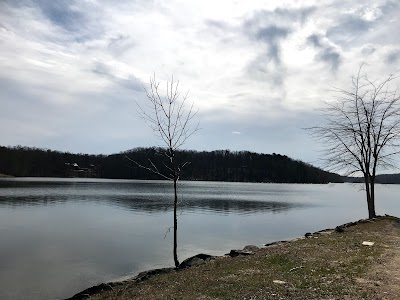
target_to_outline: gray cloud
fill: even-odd
[[[111,68],[107,65],[101,62],[96,62],[92,70],[93,73],[98,74],[105,77],[114,83],[125,88],[139,92],[144,92],[143,85],[144,87],[143,82],[136,77],[132,75],[130,75],[126,78],[119,77],[114,74]]]
[[[277,26],[292,28],[297,25],[301,25],[305,23],[313,12],[315,11],[316,7],[304,7],[306,8],[295,9],[281,8],[277,8],[271,11],[265,10],[256,11],[251,18],[246,21],[244,25],[247,31],[250,32],[258,31],[261,28],[274,24]]]
[[[111,75],[111,71],[110,67],[103,63],[97,62],[96,62],[92,70],[94,73],[107,76],[108,77],[114,77]]]
[[[205,22],[206,26],[213,30],[230,31],[233,29],[232,26],[231,26],[225,22],[220,21],[216,20],[206,20]]]
[[[298,9],[278,8],[275,9],[274,12],[277,16],[285,18],[290,19],[293,21],[299,21],[303,24],[316,9],[316,7],[312,6],[310,7],[305,7]]]
[[[310,35],[307,39],[307,42],[318,48],[321,48],[322,46],[321,42],[321,38],[320,36],[316,34],[314,34]]]
[[[315,9],[314,7],[308,7],[297,9],[277,8],[271,11],[265,10],[260,10],[255,12],[242,23],[241,27],[235,27],[226,22],[217,20],[206,20],[207,34],[211,33],[221,37],[221,40],[226,41],[228,36],[230,36],[234,33],[240,33],[256,45],[261,46],[262,53],[257,55],[255,59],[248,64],[245,69],[246,74],[253,79],[261,81],[269,81],[274,86],[283,86],[285,75],[285,68],[282,61],[281,54],[281,43],[302,24],[303,24]]]
[[[281,63],[280,54],[280,46],[279,44],[280,40],[286,38],[289,33],[289,29],[276,26],[272,25],[265,28],[260,29],[257,34],[256,37],[258,40],[263,41],[268,44],[267,45],[268,49],[267,54],[271,60],[275,61],[278,65],[279,64]]]
[[[77,9],[75,5],[77,1],[71,0],[72,1],[64,0],[51,1],[41,0],[6,0],[5,3],[16,8],[27,7],[39,9],[46,18],[50,20],[53,24],[62,28],[68,31],[75,31],[81,29],[85,24],[87,20],[86,15],[82,12]]]
[[[396,15],[400,7],[400,2],[396,0],[391,0],[387,1],[382,5],[379,7],[384,15],[385,15],[385,18],[388,15],[392,15],[392,14]]]
[[[280,86],[283,84],[284,73],[284,69],[281,65],[281,51],[280,44],[281,40],[285,39],[290,32],[289,28],[279,27],[273,24],[268,26],[259,28],[253,37],[256,40],[265,44],[266,49],[264,53],[260,55],[248,65],[247,71],[254,79],[263,80],[267,79],[273,83],[273,85]]]
[[[135,42],[133,41],[129,35],[127,35],[119,34],[109,39],[108,45],[108,49],[116,56],[119,56],[123,54],[127,51],[131,49],[135,46]]]
[[[330,64],[332,70],[337,70],[341,62],[341,58],[339,53],[337,52],[332,48],[325,48],[327,49],[323,49],[320,54],[320,59]]]
[[[300,25],[304,23],[315,10],[314,6],[305,8],[297,9],[278,8],[272,11],[262,10],[255,12],[252,17],[248,18],[243,24],[244,32],[249,36],[254,39],[267,43],[271,42],[275,42],[279,39],[284,38]]]
[[[307,38],[307,43],[313,46],[317,49],[319,49],[319,51],[317,55],[318,60],[326,63],[330,66],[331,70],[336,71],[340,65],[340,64],[342,60],[340,55],[336,49],[332,46],[324,42],[322,37],[321,36],[316,34],[313,34]]]
[[[374,53],[376,51],[376,47],[372,44],[366,44],[362,46],[361,50],[362,54],[366,55],[370,55]]]
[[[73,0],[56,0],[52,1],[40,0],[5,0],[2,4],[4,9],[8,9],[10,13],[15,14],[15,17],[19,17],[18,11],[29,9],[35,14],[37,14],[38,22],[48,21],[54,28],[58,28],[64,34],[57,36],[51,36],[50,40],[54,42],[62,43],[66,41],[77,42],[82,43],[93,39],[99,36],[103,33],[103,28],[101,24],[101,19],[97,18],[96,14],[100,14],[101,7],[95,3]]]
[[[282,85],[284,74],[283,75],[284,68],[280,65],[282,64],[281,53],[281,42],[287,38],[299,26],[306,22],[309,17],[316,9],[315,7],[307,7],[297,9],[281,8],[277,8],[271,11],[265,10],[256,11],[253,15],[244,21],[241,28],[236,28],[225,22],[217,20],[206,20],[205,24],[210,32],[225,36],[234,32],[241,32],[251,40],[264,45],[264,53],[260,55],[252,62],[248,65],[247,70],[253,78],[262,80],[266,78],[273,79],[274,84]]]
[[[247,72],[251,77],[253,79],[263,81],[267,81],[271,83],[272,88],[276,87],[281,89],[284,82],[285,73],[285,69],[280,62],[280,57],[274,58],[269,57],[265,54],[261,54],[254,59],[247,67]]]
[[[400,10],[400,2],[391,0],[387,1],[381,1],[380,5],[374,5],[367,1],[362,1],[359,6],[350,6],[349,8],[357,7],[356,9],[352,9],[352,13],[346,13],[337,18],[337,21],[335,25],[327,29],[326,36],[337,44],[339,44],[344,47],[349,48],[351,43],[358,42],[369,43],[369,33],[374,34],[372,29],[377,30],[380,26],[391,27],[390,23],[394,21],[395,22],[398,17]],[[387,32],[378,38],[383,39],[392,39],[394,36],[386,36]],[[397,34],[397,29],[391,33],[393,34]],[[396,28],[396,23],[392,23]]]
[[[247,71],[253,79],[264,80],[268,80],[272,81],[273,85],[280,86],[284,84],[285,68],[282,64],[281,53],[281,44],[291,33],[305,22],[314,11],[315,7],[305,7],[307,8],[296,9],[278,8],[272,11],[261,10],[256,12],[253,16],[244,22],[243,29],[246,35],[255,41],[265,45],[265,53],[260,55],[247,66]]]
[[[388,64],[393,64],[398,62],[400,58],[400,50],[395,50],[388,54],[385,58],[385,62]]]
[[[329,37],[339,38],[342,36],[347,36],[350,32],[354,37],[356,34],[360,34],[363,33],[367,31],[371,28],[373,23],[372,21],[368,21],[358,16],[352,15],[343,16],[338,25],[334,26],[328,30],[327,35]]]
[[[60,0],[52,1],[37,0],[33,2],[38,5],[38,6],[46,17],[54,24],[66,30],[71,31],[75,31],[85,26],[87,20],[85,14],[76,9],[72,9],[75,4],[74,1]]]

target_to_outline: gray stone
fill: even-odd
[[[215,258],[215,256],[213,256],[206,254],[198,254],[194,256],[189,258],[188,258],[181,263],[178,267],[178,269],[182,269],[186,268],[200,265],[204,264],[209,261]]]
[[[241,250],[231,250],[230,253],[226,254],[227,255],[231,257],[236,257],[241,255],[242,256],[254,255],[254,252]]]
[[[259,247],[258,247],[254,245],[248,245],[244,247],[243,250],[244,251],[246,251],[255,252],[259,250]]]
[[[281,245],[288,242],[289,241],[282,240],[284,241],[277,241],[265,244],[263,245],[266,247],[276,246]]]

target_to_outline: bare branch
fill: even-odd
[[[400,136],[400,98],[396,90],[390,90],[388,83],[399,77],[399,73],[394,73],[382,80],[370,80],[362,71],[362,64],[356,76],[352,77],[352,89],[348,90],[334,87],[332,89],[336,101],[328,104],[322,111],[326,121],[324,125],[309,128],[316,139],[330,146],[326,150],[323,161],[330,167],[334,166],[337,170],[353,172],[365,172],[375,174],[376,168],[380,166],[380,159],[386,157],[388,148],[393,146]]]
[[[158,170],[151,161],[152,160],[148,160],[151,162],[152,167],[148,167],[141,164],[140,164],[134,160],[125,155],[126,158],[130,161],[136,164],[137,166],[147,170],[164,178],[165,179],[169,180],[173,180],[173,178],[169,177],[158,171]],[[154,169],[153,167],[154,165]]]
[[[149,78],[149,88],[143,87],[148,101],[143,106],[136,102],[138,113],[153,131],[156,137],[162,141],[165,150],[164,154],[168,159],[168,163],[163,163],[163,165],[169,172],[169,174],[163,174],[150,160],[148,167],[134,162],[137,166],[141,167],[161,176],[166,179],[178,179],[183,165],[179,167],[176,162],[176,152],[198,129],[198,124],[195,126],[191,126],[191,122],[197,113],[193,103],[187,108],[188,91],[182,97],[179,88],[179,81],[174,81],[174,77],[171,75],[171,81],[166,83],[166,89],[165,96],[161,96],[160,83],[156,79],[155,74]]]
[[[394,73],[383,79],[371,80],[362,72],[363,64],[356,75],[351,78],[352,88],[347,89],[333,87],[331,90],[335,101],[327,104],[325,108],[321,110],[325,120],[323,125],[308,128],[314,138],[325,145],[324,156],[322,160],[327,168],[347,174],[354,174],[361,172],[364,176],[370,217],[375,215],[374,208],[374,185],[376,173],[378,168],[384,169],[394,167],[395,163],[393,157],[400,153],[398,149],[400,137],[400,97],[397,89],[391,89],[389,84],[400,76],[399,72]]]

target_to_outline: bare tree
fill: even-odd
[[[325,166],[332,171],[342,171],[347,175],[362,174],[364,178],[369,218],[376,218],[375,205],[375,185],[376,173],[378,169],[394,168],[394,156],[399,153],[398,143],[400,135],[400,99],[397,86],[395,89],[389,88],[392,81],[398,78],[398,73],[394,73],[381,80],[370,80],[366,74],[362,73],[362,64],[356,76],[352,76],[352,87],[348,90],[333,87],[334,101],[328,104],[326,108],[322,109],[325,120],[325,124],[310,128],[314,137],[325,145],[324,158]]]
[[[148,89],[144,87],[148,102],[144,107],[138,104],[140,117],[142,117],[162,143],[162,154],[166,159],[162,166],[157,166],[151,159],[147,159],[149,164],[145,165],[132,161],[138,166],[156,174],[163,178],[173,182],[174,196],[173,251],[173,255],[175,266],[178,267],[179,263],[177,252],[177,218],[178,196],[177,185],[181,175],[182,170],[188,162],[180,163],[178,156],[178,151],[185,143],[189,137],[197,131],[199,125],[192,126],[191,121],[197,112],[194,108],[193,103],[187,106],[188,93],[181,95],[179,89],[179,81],[175,82],[172,75],[171,81],[166,83],[166,91],[164,96],[161,96],[160,85],[155,76],[150,78],[150,85]]]

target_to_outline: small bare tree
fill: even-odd
[[[400,152],[398,141],[400,137],[400,99],[397,88],[392,90],[389,86],[392,81],[398,78],[398,73],[394,73],[381,80],[370,80],[362,71],[362,64],[357,75],[352,77],[352,88],[348,90],[333,87],[335,98],[332,103],[328,103],[326,108],[322,109],[325,120],[323,125],[310,128],[314,137],[325,145],[324,160],[326,167],[333,171],[342,171],[346,175],[363,174],[368,208],[369,218],[376,218],[375,205],[375,181],[377,169],[386,169],[394,167],[393,157]]]
[[[133,161],[136,165],[173,182],[174,193],[173,250],[173,255],[175,266],[178,267],[179,263],[177,252],[177,218],[178,196],[177,185],[181,175],[182,170],[188,162],[180,163],[178,157],[178,150],[184,145],[188,138],[198,130],[198,124],[192,126],[191,121],[197,112],[194,108],[193,102],[190,106],[187,106],[188,93],[181,95],[179,89],[179,81],[175,82],[172,75],[171,82],[167,82],[165,96],[161,96],[160,85],[154,74],[150,79],[150,85],[148,89],[144,87],[148,101],[145,106],[138,105],[140,117],[142,117],[162,143],[161,149],[166,159],[162,166],[158,166],[150,159],[148,159],[148,165],[139,164],[138,162]]]

